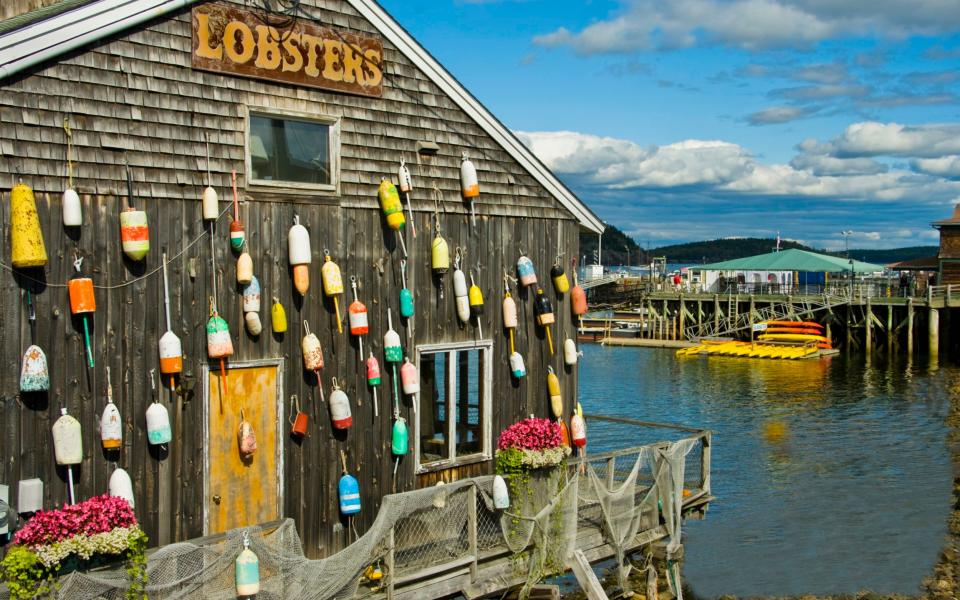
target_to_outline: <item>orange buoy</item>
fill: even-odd
[[[68,291],[72,315],[82,315],[86,348],[89,367],[94,367],[94,360],[90,341],[88,320],[86,314],[95,312],[96,304],[92,279],[80,276],[83,258],[79,257],[73,262],[78,276],[68,281]]]
[[[367,307],[363,303],[359,301],[357,293],[357,278],[351,275],[350,280],[354,299],[348,308],[348,314],[350,333],[358,338],[359,355],[362,361],[363,356],[362,336],[369,332],[369,324]]]
[[[476,220],[475,203],[473,199],[480,195],[480,190],[476,168],[469,159],[466,152],[462,152],[460,175],[462,196],[466,199],[470,201],[471,217],[472,225],[476,227]]]
[[[148,222],[146,212],[133,207],[132,175],[128,164],[126,168],[127,184],[127,206],[120,216],[121,239],[123,252],[132,260],[139,261],[145,257],[150,247]]]
[[[309,266],[312,260],[309,235],[306,228],[300,224],[298,215],[294,215],[294,224],[288,232],[288,258],[293,271],[294,287],[304,297],[309,288]]]
[[[168,284],[166,255],[164,252],[162,256],[163,266],[164,301],[167,330],[159,340],[159,353],[161,374],[169,376],[171,390],[175,388],[175,375],[181,373],[183,366],[182,345],[180,339],[172,332],[169,301],[169,288]]]

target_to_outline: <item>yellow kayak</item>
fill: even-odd
[[[802,342],[814,341],[830,343],[832,341],[828,338],[820,335],[802,334],[762,334],[757,338],[762,341],[779,341]]]

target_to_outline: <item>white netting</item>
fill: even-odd
[[[548,573],[565,570],[579,535],[601,534],[616,552],[623,586],[629,569],[623,557],[638,535],[662,527],[673,550],[679,543],[686,456],[698,441],[694,438],[648,446],[626,456],[591,457],[582,476],[581,468],[534,470],[523,486],[512,486],[511,509],[499,512],[493,508],[491,476],[479,477],[421,490],[385,496],[374,524],[357,541],[335,555],[314,561],[305,557],[293,520],[286,520],[275,530],[263,531],[257,526],[228,532],[222,541],[202,545],[188,542],[169,545],[153,553],[148,561],[150,599],[171,600],[202,597],[208,600],[235,598],[235,561],[243,548],[243,533],[249,532],[252,549],[260,560],[261,600],[300,598],[308,600],[347,599],[374,592],[374,583],[360,588],[362,576],[368,565],[377,564],[384,568],[382,584],[402,585],[427,569],[471,561],[474,526],[477,561],[512,554],[513,568],[482,575],[505,588],[524,582],[524,592]],[[129,586],[123,565],[110,569],[72,573],[60,578],[57,598],[73,600],[122,599]],[[0,600],[8,597],[6,586],[0,586]],[[392,573],[388,557],[392,546]]]

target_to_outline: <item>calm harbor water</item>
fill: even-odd
[[[700,597],[853,593],[866,588],[881,593],[917,593],[922,578],[930,573],[945,539],[952,478],[945,421],[951,392],[960,384],[960,369],[945,366],[933,372],[920,365],[892,364],[873,358],[836,356],[819,360],[795,361],[751,360],[720,357],[674,358],[673,351],[635,348],[607,348],[585,343],[580,367],[582,403],[585,411],[705,427],[713,430],[713,503],[704,521],[685,524],[686,581]]]

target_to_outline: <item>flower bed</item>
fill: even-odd
[[[0,570],[13,599],[29,598],[45,594],[51,590],[53,577],[59,575],[69,561],[85,563],[100,557],[117,557],[126,559],[131,583],[127,598],[145,598],[146,572],[145,550],[148,538],[139,526],[130,504],[124,498],[102,495],[78,504],[66,506],[56,510],[38,512],[14,535],[13,544],[0,566]]]

